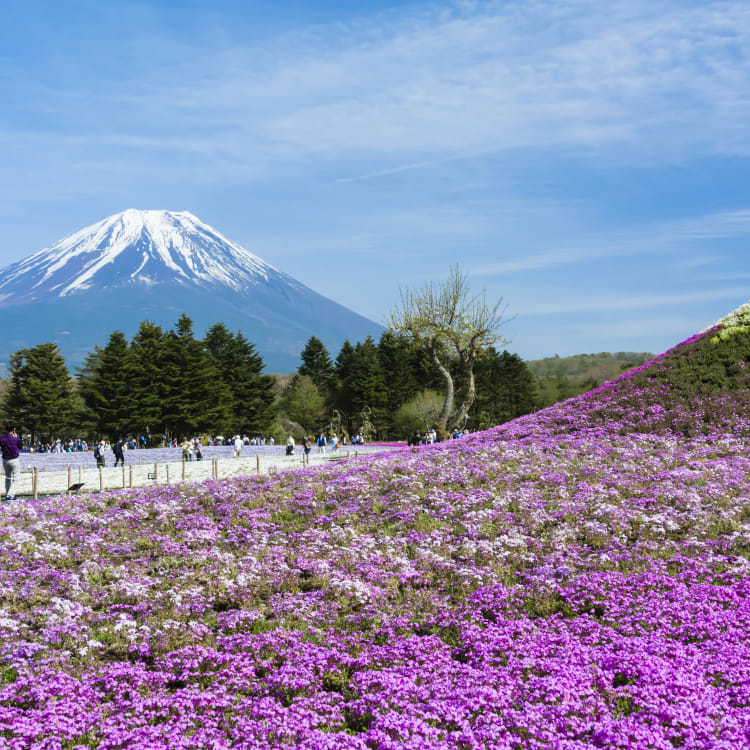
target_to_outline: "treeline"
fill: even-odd
[[[526,362],[537,380],[540,406],[546,406],[591,390],[633,368],[653,358],[653,354],[645,352],[604,352],[593,354],[579,354],[565,357],[555,356]]]
[[[369,439],[401,439],[431,427],[443,402],[443,380],[426,351],[414,342],[386,330],[377,342],[370,337],[354,344],[346,341],[334,359],[320,340],[312,336],[301,353],[298,372],[277,377],[264,373],[263,359],[241,332],[231,333],[222,322],[214,324],[202,339],[195,336],[190,318],[183,314],[171,331],[144,321],[130,342],[119,330],[112,333],[105,347],[96,347],[72,377],[56,344],[48,343],[15,352],[10,358],[10,375],[1,393],[3,417],[14,421],[35,440],[47,441],[64,436],[116,438],[125,435],[149,435],[157,439],[199,434],[286,436],[289,431],[297,436],[321,431],[352,435],[362,432]],[[474,368],[476,395],[465,426],[470,430],[486,429],[575,394],[568,385],[550,391],[518,355],[490,348],[481,354]],[[458,391],[467,387],[457,362],[454,377]]]
[[[319,338],[311,337],[301,355],[301,365],[284,390],[278,404],[280,421],[286,426],[308,432],[326,429],[352,434],[363,432],[382,438],[402,438],[431,428],[443,402],[442,392],[443,380],[425,350],[410,340],[385,331],[377,343],[370,337],[354,345],[346,341],[334,361]],[[485,429],[539,408],[536,381],[521,358],[506,351],[499,352],[490,347],[478,360],[474,371],[477,395],[466,425],[467,429]],[[457,362],[454,374],[459,390],[467,386],[461,380],[461,372]]]
[[[251,343],[240,333],[231,333],[221,322],[212,326],[202,340],[195,337],[190,319],[183,313],[173,330],[166,331],[151,322],[142,322],[130,343],[120,331],[112,332],[106,346],[89,354],[73,380],[57,346],[51,343],[17,351],[10,357],[10,375],[3,405],[4,417],[13,421],[35,441],[73,435],[116,438],[123,435],[175,436],[230,431],[252,434],[266,430],[271,423],[274,412],[274,378],[263,373],[263,362]]]

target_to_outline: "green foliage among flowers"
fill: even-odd
[[[716,341],[712,330],[587,395],[463,439],[272,476],[50,499],[5,507],[0,535],[0,745],[12,748],[354,748],[365,750],[426,747],[443,749],[736,748],[750,745],[750,513],[748,509],[750,405],[741,354],[749,344],[744,332]]]

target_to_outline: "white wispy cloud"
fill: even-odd
[[[686,305],[702,302],[728,299],[743,302],[748,298],[748,287],[732,287],[730,288],[706,289],[676,293],[660,292],[645,294],[587,294],[574,299],[567,298],[545,302],[535,301],[531,304],[518,310],[519,314],[525,316],[537,316],[558,314],[623,311]]]
[[[745,236],[750,233],[750,208],[720,212],[670,223],[674,233],[686,238],[707,239],[715,239]]]
[[[619,320],[609,320],[605,322],[594,321],[585,323],[580,323],[574,326],[563,327],[561,333],[572,336],[582,336],[605,341],[621,341],[629,339],[648,340],[649,336],[662,340],[666,337],[671,337],[676,341],[689,336],[705,327],[706,321],[695,315],[687,314],[683,316],[669,316],[629,317]]]
[[[734,262],[733,270],[724,272],[716,271],[708,275],[698,269],[726,262],[726,256],[711,252],[711,240],[747,237],[750,241],[750,208],[735,211],[711,213],[683,219],[654,221],[612,231],[579,233],[574,245],[568,240],[547,242],[544,252],[523,252],[490,262],[474,263],[469,270],[472,274],[486,277],[525,272],[583,263],[610,258],[640,255],[674,257],[673,267],[684,271],[699,270],[700,276],[696,279],[711,280],[738,280],[749,276]]]
[[[266,176],[270,165],[310,169],[322,162],[342,164],[338,180],[366,179],[430,166],[434,161],[460,153],[531,147],[602,150],[606,159],[669,161],[701,153],[750,154],[750,6],[742,2],[660,3],[626,0],[598,4],[583,0],[558,3],[532,2],[485,2],[403,7],[354,22],[325,25],[251,43],[201,48],[167,28],[152,28],[116,51],[121,68],[104,67],[79,89],[73,77],[66,85],[52,87],[28,80],[24,107],[58,121],[58,132],[39,130],[39,161],[53,156],[62,130],[76,130],[85,140],[72,144],[73,153],[95,155],[121,144],[123,165],[135,160],[144,168],[155,155],[181,153],[194,164],[211,165],[202,177]],[[12,89],[13,64],[1,85]],[[26,139],[25,131],[13,131],[17,142]]]
[[[562,245],[547,251],[540,253],[523,254],[515,257],[488,263],[472,265],[470,269],[471,274],[479,277],[505,275],[515,273],[521,273],[556,267],[588,262],[594,259],[599,259],[640,252],[644,252],[644,248],[624,239],[619,243],[614,243],[610,240],[603,239],[599,241],[582,239],[579,245],[572,247]]]

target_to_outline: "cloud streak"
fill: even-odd
[[[560,300],[547,303],[536,303],[532,306],[519,309],[519,315],[528,316],[537,316],[563,314],[625,311],[688,305],[707,301],[726,300],[737,300],[744,301],[748,295],[746,287],[732,287],[730,288],[703,290],[675,293],[631,294],[614,294],[593,296],[588,294],[577,299]]]
[[[742,3],[651,3],[620,0],[602,5],[573,0],[562,5],[538,2],[459,3],[441,8],[415,6],[353,23],[322,26],[246,45],[230,44],[222,49],[195,50],[188,39],[170,37],[167,29],[153,29],[118,52],[134,70],[123,82],[113,80],[107,68],[82,91],[72,83],[46,90],[25,106],[83,135],[94,153],[126,137],[125,158],[151,158],[155,152],[182,152],[189,158],[218,165],[220,173],[264,174],[268,164],[308,169],[323,162],[377,164],[341,181],[373,178],[431,166],[435,159],[453,158],[458,144],[462,153],[533,147],[602,150],[611,158],[672,161],[688,152],[750,154],[750,8]],[[54,143],[60,136],[44,131],[38,135]],[[10,71],[2,83],[12,92]],[[161,34],[156,54],[154,36]]]

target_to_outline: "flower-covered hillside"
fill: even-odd
[[[5,508],[0,539],[0,747],[17,748],[592,748],[736,748],[750,745],[750,542],[746,411],[740,361],[733,386],[718,391],[670,382],[670,362],[703,341],[697,339],[592,394],[467,439],[268,477],[57,499]]]
[[[589,393],[554,406],[541,413],[514,421],[508,435],[519,435],[519,430],[569,433],[591,428],[603,428],[606,433],[627,434],[633,432],[652,434],[678,434],[686,436],[733,433],[750,437],[750,352],[750,327],[740,327],[738,318],[728,316],[733,328],[718,326],[691,338],[663,354]]]

